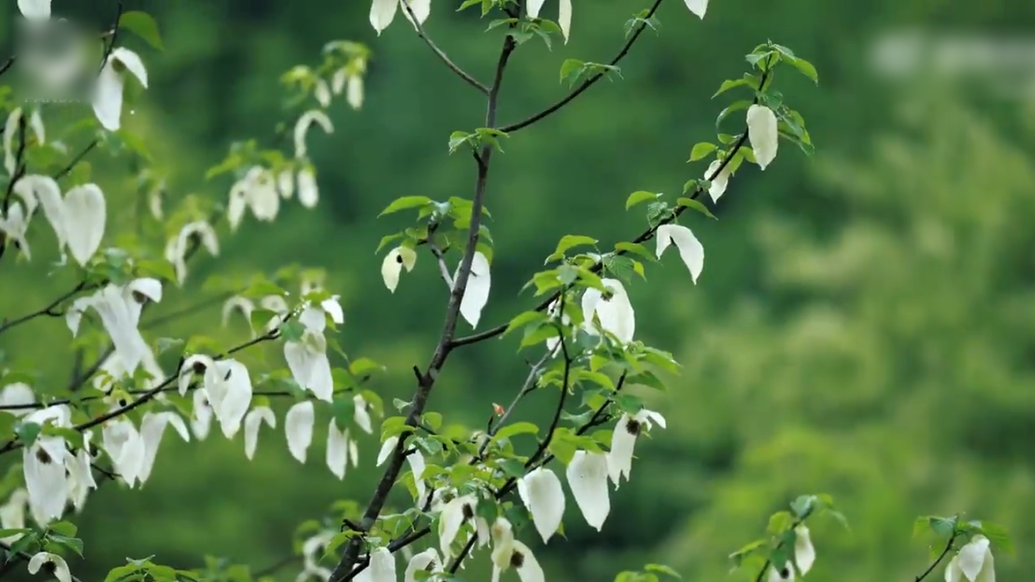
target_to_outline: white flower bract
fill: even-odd
[[[315,418],[314,407],[312,401],[303,401],[292,406],[288,411],[285,417],[285,430],[290,454],[301,463],[305,463],[307,451],[312,441]]]
[[[760,169],[764,170],[776,158],[779,142],[779,138],[777,118],[772,110],[763,105],[753,104],[748,109],[746,117],[749,141]]]
[[[517,486],[520,498],[532,515],[533,522],[545,544],[559,528],[562,520],[565,507],[565,498],[559,478],[550,470],[539,466],[517,481]]]
[[[691,273],[692,281],[696,284],[704,265],[704,249],[702,245],[689,228],[680,225],[666,224],[658,227],[655,234],[657,241],[656,255],[659,260],[663,253],[671,244],[675,245],[683,262]]]
[[[106,129],[113,132],[119,130],[121,125],[120,121],[123,104],[124,80],[124,71],[128,71],[137,79],[145,89],[148,85],[148,75],[142,61],[137,53],[123,47],[117,47],[111,51],[98,77],[94,88],[93,105],[94,111],[102,126]]]
[[[620,342],[625,343],[631,342],[635,333],[635,313],[624,287],[620,281],[616,279],[605,278],[601,281],[610,292],[610,297],[606,297],[599,289],[589,288],[584,292],[581,302],[584,320],[584,329],[588,332],[596,334],[598,329],[593,325],[594,315],[603,330],[615,335]]]
[[[990,541],[984,535],[975,535],[968,543],[964,545],[948,564],[945,571],[945,582],[995,582],[994,559],[990,546]]]
[[[594,453],[582,450],[577,450],[574,455],[566,470],[566,477],[576,503],[589,525],[600,531],[610,511],[610,504],[608,486],[608,470],[607,455],[600,453]]]
[[[469,275],[460,306],[460,314],[473,328],[477,327],[482,311],[488,300],[491,287],[490,265],[487,257],[480,252],[476,251],[473,256]],[[459,276],[460,268],[459,265],[453,277],[453,288]]]

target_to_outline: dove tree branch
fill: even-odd
[[[474,155],[477,169],[471,222],[462,260],[448,302],[442,334],[429,363],[423,372],[419,374],[418,386],[405,422],[408,426],[417,427],[435,382],[450,353],[459,315],[460,305],[471,274],[471,267],[479,238],[479,232],[487,187],[489,167],[493,150],[491,145],[485,145]],[[383,475],[378,483],[359,524],[360,531],[368,531],[376,522],[399,475],[405,458],[407,432],[400,437]],[[505,71],[511,55],[518,45],[512,36],[507,34],[500,53],[492,86],[488,92],[484,127],[496,128],[499,95]],[[362,536],[354,536],[347,543],[331,576],[331,582],[343,582],[358,574],[357,564],[362,544]]]
[[[454,339],[452,343],[452,348],[479,343],[498,336],[505,332],[510,323],[503,323],[481,332]],[[636,244],[640,244],[653,238],[658,228],[664,225],[671,224],[686,211],[687,207],[681,206],[672,211],[668,216],[662,219],[635,238],[632,242]],[[732,161],[736,153],[748,142],[748,134],[746,126],[737,139],[731,146],[728,154],[714,171],[706,177],[708,181],[714,180]],[[543,311],[571,288],[565,287],[546,298],[535,307],[533,311]],[[706,192],[706,187],[698,185],[687,197],[695,201]],[[603,266],[603,262],[597,262],[589,271],[599,273]],[[771,72],[767,69],[762,75],[760,84],[764,86]],[[621,256],[628,253],[623,248],[613,252],[614,256]],[[754,103],[759,102],[756,97]]]
[[[141,393],[140,397],[133,400],[107,413],[98,416],[86,422],[76,425],[71,429],[80,432],[87,430],[119,417],[151,401],[162,392],[173,390],[184,371],[182,360],[174,373],[152,388]],[[215,360],[223,360],[238,352],[259,344],[280,338],[279,328],[258,337],[238,345],[228,350],[223,354],[214,357]],[[5,454],[23,448],[24,444],[16,437],[0,448],[0,455]]]
[[[948,555],[952,551],[955,542],[959,535],[958,531],[954,531],[952,535],[948,539],[946,544],[941,552],[927,568],[920,575],[916,576],[914,582],[921,582],[929,576],[934,570]]]
[[[401,2],[402,6],[407,13],[410,20],[413,24],[419,37],[424,41],[431,50],[449,69],[467,83],[485,95],[489,95],[490,88],[473,77],[452,61],[433,41],[427,34],[423,27],[418,21],[409,3],[405,2]]]
[[[607,72],[599,72],[589,77],[570,93],[559,101],[544,110],[518,122],[500,128],[505,134],[525,128],[558,111],[587,90],[605,76]],[[609,66],[614,67],[626,56],[642,33],[649,26],[647,22],[657,11],[663,0],[654,0],[654,3],[639,23],[626,42],[614,58],[610,61]]]

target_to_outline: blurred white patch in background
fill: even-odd
[[[893,82],[908,82],[932,77],[937,80],[976,83],[1002,97],[1027,100],[1035,99],[1035,36],[1008,36],[985,33],[914,28],[889,31],[876,37],[870,46],[869,65],[877,76]]]
[[[83,99],[93,78],[97,72],[89,56],[90,38],[81,27],[65,19],[37,20],[19,19],[17,31],[15,71],[18,75],[13,86],[18,98],[24,101],[44,102],[78,101]]]

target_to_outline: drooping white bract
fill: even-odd
[[[57,236],[59,249],[63,254],[66,246],[79,264],[84,266],[97,251],[103,238],[106,226],[106,204],[103,192],[98,185],[90,183],[74,187],[62,197],[59,185],[52,177],[41,175],[29,175],[22,178],[15,184],[14,191],[26,200],[25,215],[31,215],[37,203],[42,206],[44,214]]]
[[[276,182],[277,180],[277,188],[282,198],[286,200],[290,199],[293,196],[295,188],[295,177],[293,171],[289,168],[277,173]]]
[[[403,269],[410,273],[414,268],[417,257],[416,252],[411,248],[400,246],[390,251],[385,257],[382,263],[381,270],[382,277],[385,285],[392,294],[396,289]]]
[[[0,529],[26,529],[26,510],[29,504],[29,495],[27,490],[22,487],[13,491],[7,501],[2,505],[0,505]],[[0,539],[0,543],[9,545],[14,543],[20,539],[24,534],[15,534]]]
[[[39,20],[46,20],[50,18],[51,14],[51,0],[18,0],[17,5],[19,10],[24,17],[28,19]]]
[[[521,582],[545,582],[544,572],[529,548],[522,542],[514,538],[511,523],[506,519],[500,516],[491,528],[493,549],[491,556],[493,567],[492,582],[499,582],[501,573],[513,566],[517,571]]]
[[[35,403],[35,396],[30,386],[24,383],[17,382],[6,385],[3,389],[0,389],[0,410],[4,407],[23,406],[26,408],[9,408],[4,411],[11,414],[17,417],[26,415],[31,413],[32,409],[27,406]]]
[[[572,15],[572,7],[571,0],[559,0],[559,14],[557,22],[561,30],[566,44],[569,38]],[[528,0],[526,5],[528,17],[534,19],[539,18],[540,11],[546,0]]]
[[[689,228],[674,224],[666,224],[658,227],[655,235],[657,240],[656,255],[659,260],[663,253],[671,244],[675,245],[683,262],[691,273],[692,281],[696,284],[703,269],[704,257],[704,249],[702,245]]]
[[[322,302],[319,306],[307,305],[300,315],[299,322],[305,327],[301,339],[284,341],[284,355],[294,379],[300,386],[311,391],[318,399],[331,402],[333,393],[333,381],[329,359],[326,353],[327,343],[324,333],[327,324],[326,319],[328,314],[336,325],[344,322],[342,310],[335,296]]]
[[[579,450],[574,455],[566,470],[566,477],[576,503],[589,525],[600,531],[610,511],[610,506],[608,486],[608,470],[607,455]]]
[[[238,361],[231,359],[215,361],[206,367],[204,387],[211,407],[226,438],[233,438],[240,429],[242,420],[250,407],[253,389],[248,369]]]
[[[684,0],[690,11],[701,19],[705,17],[708,5],[708,0]]]
[[[404,582],[417,582],[416,572],[420,571],[427,572],[430,574],[441,573],[443,567],[436,548],[429,548],[412,556],[404,573]]]
[[[317,205],[319,197],[319,191],[316,179],[315,170],[312,165],[307,164],[299,171],[297,176],[298,194],[299,202],[306,208],[313,208]]]
[[[623,476],[628,480],[631,472],[632,458],[637,437],[645,428],[649,431],[653,426],[652,422],[657,422],[662,428],[666,428],[665,418],[658,412],[642,409],[634,415],[623,414],[614,428],[611,445],[611,449],[607,456],[608,472],[611,480],[617,489]]]
[[[77,451],[74,456],[70,455],[66,461],[69,483],[68,500],[78,512],[82,510],[91,489],[97,489],[97,484],[93,476],[92,465],[91,443],[94,432],[88,430],[83,433],[84,446]]]
[[[815,561],[816,555],[807,526],[799,525],[795,529],[794,561],[800,570],[802,576],[808,573]],[[795,579],[794,563],[787,561],[782,569],[771,566],[767,577],[768,582],[789,582]]]
[[[31,260],[31,250],[28,244],[26,237],[29,220],[29,213],[25,211],[20,203],[16,201],[11,203],[6,216],[0,211],[0,233],[8,240],[13,242],[27,260]]]
[[[23,449],[23,473],[29,497],[29,505],[34,518],[39,525],[44,526],[54,520],[61,518],[67,501],[69,485],[66,469],[66,459],[68,455],[65,440],[59,436],[40,434],[31,445]],[[57,405],[35,411],[24,417],[24,422],[37,424],[42,426],[48,424],[63,428],[71,428],[71,412],[67,405]]]
[[[397,582],[396,565],[395,556],[387,547],[381,547],[370,551],[369,565],[356,576],[357,582]]]
[[[253,459],[257,445],[258,433],[262,423],[264,423],[272,429],[276,429],[276,418],[272,410],[266,406],[257,406],[246,414],[243,423],[245,452],[246,456],[249,460]]]
[[[332,93],[328,84],[323,78],[317,78],[314,90],[314,95],[320,106],[325,108],[329,106],[332,100]]]
[[[948,564],[945,573],[945,582],[995,582],[994,559],[990,547],[990,542],[984,535],[975,535],[968,543],[964,545]]]
[[[424,498],[427,492],[426,485],[423,479],[423,474],[426,467],[426,462],[419,449],[415,449],[405,457],[411,469],[414,479],[418,502]],[[394,452],[399,440],[398,436],[392,436],[385,440],[378,454],[376,462],[376,466],[381,466]]]
[[[182,418],[173,412],[166,411],[164,412],[146,412],[142,418],[139,433],[144,445],[144,454],[140,470],[137,477],[141,483],[147,482],[154,465],[161,440],[167,425],[171,425],[182,439],[186,442],[190,442],[190,435]]]
[[[571,322],[570,316],[566,313],[560,314],[560,301],[555,299],[547,308],[547,313],[554,321],[560,315],[560,322],[562,326],[568,326]],[[560,336],[548,338],[546,341],[546,347],[549,352],[554,353],[558,348],[560,346],[561,340]]]
[[[593,322],[595,315],[600,328],[615,335],[619,341],[626,343],[631,342],[635,332],[635,313],[624,287],[618,279],[605,278],[601,281],[610,292],[610,297],[606,297],[600,290],[593,288],[587,289],[583,295],[581,302],[584,320],[584,328],[587,332],[595,334],[599,333]]]
[[[299,117],[294,128],[294,134],[295,157],[298,159],[303,159],[307,156],[306,137],[311,125],[315,123],[321,127],[326,134],[332,134],[334,131],[333,125],[329,117],[323,111],[314,109],[307,111]]]
[[[305,463],[307,450],[312,441],[315,418],[314,407],[312,401],[302,401],[292,406],[288,411],[285,417],[285,430],[290,454],[301,463]]]
[[[319,565],[319,560],[324,549],[330,544],[334,537],[335,532],[327,531],[323,531],[305,540],[302,545],[303,569],[296,578],[296,582],[306,582],[311,578],[315,578],[322,581],[328,581],[333,574],[330,570]]]
[[[35,108],[29,116],[29,125],[36,137],[39,145],[46,144],[46,133],[43,121],[39,108]]]
[[[405,17],[416,27],[423,24],[429,16],[431,0],[373,0],[369,18],[371,24],[376,31],[378,35],[391,24],[400,5],[404,2],[409,5],[409,11],[405,5],[401,7]],[[411,10],[416,21],[410,16]]]
[[[94,88],[93,103],[94,112],[102,126],[109,131],[116,131],[120,129],[120,121],[123,104],[124,80],[124,72],[129,71],[141,84],[146,89],[148,85],[148,75],[142,61],[137,53],[123,47],[118,47],[111,51],[106,62],[98,77]]]
[[[756,161],[762,171],[776,158],[779,142],[778,123],[774,112],[769,108],[763,105],[753,104],[748,109],[746,117],[748,129],[748,136]]]
[[[211,256],[219,256],[219,244],[214,228],[206,221],[196,221],[187,224],[181,229],[177,236],[169,240],[165,249],[165,258],[173,265],[178,283],[181,287],[188,273],[186,262],[187,254],[191,249],[191,244],[204,246]]]
[[[190,420],[191,428],[194,435],[198,440],[204,440],[209,434],[211,427],[211,422],[214,415],[213,410],[208,401],[207,395],[204,390],[196,390],[193,395],[192,400],[193,404],[192,413]],[[181,384],[181,391],[185,390]]]
[[[280,198],[278,191],[276,178],[271,171],[260,166],[252,166],[230,189],[227,216],[232,231],[236,231],[242,220],[246,210],[250,209],[257,220],[267,222],[273,221],[279,212]]]
[[[6,171],[9,176],[13,176],[17,168],[17,156],[13,146],[14,139],[18,132],[19,124],[23,115],[22,107],[17,107],[11,111],[5,123],[3,135],[4,165]]]
[[[354,420],[361,429],[368,434],[372,434],[372,425],[369,410],[369,405],[365,400],[361,394],[357,394],[353,397],[354,407]]]
[[[488,300],[491,287],[490,265],[486,256],[480,252],[476,251],[473,256],[468,281],[460,305],[460,314],[472,327],[476,329],[482,311]],[[453,276],[453,288],[459,276],[460,266],[458,266]]]
[[[346,88],[346,102],[355,110],[361,110],[364,99],[364,81],[361,72],[348,77]]]
[[[49,563],[53,565],[53,576],[60,582],[72,582],[71,574],[67,563],[63,557],[49,552],[41,551],[32,556],[28,563],[28,570],[30,574],[34,575],[38,573],[45,563]]]
[[[133,422],[125,417],[117,417],[106,422],[102,427],[102,438],[103,448],[111,458],[115,472],[132,488],[137,482],[144,465],[147,452],[147,445]],[[116,404],[112,409],[118,409]]]
[[[350,449],[355,450],[355,444],[351,441],[348,429],[340,430],[337,425],[336,419],[332,418],[329,425],[326,452],[326,462],[330,471],[340,479],[344,479],[349,459]]]
[[[708,192],[714,203],[717,202],[727,189],[729,179],[732,175],[729,169],[732,164],[727,164],[723,165],[723,160],[716,159],[710,163],[705,173],[705,179],[710,179],[710,184]]]
[[[565,507],[565,498],[559,478],[550,470],[539,466],[517,481],[517,486],[520,498],[532,515],[534,524],[545,544],[559,528],[562,520]]]
[[[92,295],[75,300],[66,314],[66,323],[74,337],[77,333],[82,316],[86,309],[91,308],[96,311],[128,373],[132,374],[151,350],[137,327],[143,302],[147,301],[160,302],[162,297],[161,281],[151,278],[139,278],[124,286],[109,284]]]
[[[452,544],[464,523],[468,520],[474,519],[478,501],[476,496],[471,494],[453,498],[442,506],[438,527],[438,533],[440,544],[440,549],[443,561],[448,562],[452,557],[451,548]]]
[[[247,321],[250,322],[252,313],[255,309],[255,304],[250,299],[239,296],[232,296],[223,303],[221,315],[222,326],[226,327],[234,310],[240,311]]]

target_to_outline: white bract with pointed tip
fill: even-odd
[[[279,211],[281,195],[278,191],[276,176],[269,170],[260,166],[252,166],[243,177],[233,184],[230,190],[227,211],[227,217],[231,227],[231,231],[236,231],[242,221],[246,210],[250,209],[257,220],[269,223],[275,219]]]
[[[545,582],[544,572],[529,548],[523,543],[513,537],[512,525],[505,518],[499,517],[491,528],[493,550],[491,556],[493,565],[492,582],[499,582],[501,573],[513,567],[517,570],[521,582]]]
[[[471,494],[453,498],[442,506],[438,526],[438,533],[443,561],[448,561],[452,558],[451,547],[463,524],[474,516],[477,505],[477,497]]]
[[[26,239],[27,230],[29,221],[29,213],[24,210],[20,202],[12,202],[5,217],[0,211],[0,233],[8,240],[13,241],[16,246],[27,260],[31,260],[31,250]]]
[[[772,110],[763,105],[753,104],[748,109],[746,117],[748,129],[748,136],[756,161],[762,171],[776,158],[779,142],[779,138],[777,118]]]
[[[340,430],[337,426],[336,420],[332,418],[329,426],[326,453],[326,462],[333,474],[343,479],[350,459],[354,467],[358,465],[358,447],[355,441],[350,438],[348,429]]]
[[[994,559],[990,546],[990,542],[984,535],[975,535],[968,543],[964,545],[952,559],[946,568],[945,575],[945,582],[995,582]]]
[[[31,446],[23,448],[23,475],[28,493],[30,509],[35,520],[42,526],[62,517],[68,497],[69,483],[67,475],[66,460],[71,455],[67,452],[65,440],[59,436],[39,434]],[[62,428],[71,428],[71,410],[65,405],[59,405],[32,412],[24,418],[23,422],[37,424],[41,426],[49,424]]]
[[[26,201],[26,216],[35,210],[37,203],[42,207],[44,214],[57,236],[59,251],[64,253],[66,246],[77,262],[83,267],[97,251],[104,236],[106,225],[106,203],[103,192],[98,185],[91,183],[72,188],[62,197],[59,185],[52,177],[40,175],[28,175],[18,180],[13,190]]]
[[[710,179],[710,184],[708,192],[714,203],[717,202],[727,189],[729,179],[732,175],[729,169],[732,164],[727,164],[723,165],[723,160],[717,159],[710,163],[705,173],[705,179]]]
[[[68,457],[66,463],[68,474],[68,500],[78,512],[82,510],[91,489],[96,489],[98,485],[93,476],[92,465],[91,443],[93,432],[88,430],[84,432],[84,446],[76,453]]]
[[[310,390],[319,399],[328,402],[332,401],[333,381],[329,359],[326,353],[327,343],[324,333],[327,324],[326,317],[330,315],[335,324],[343,324],[343,314],[335,297],[325,301],[319,306],[308,305],[299,316],[299,321],[303,326],[304,330],[300,339],[286,341],[284,345],[284,355],[295,381],[302,387]]]
[[[127,71],[137,78],[144,88],[148,88],[148,75],[142,61],[137,53],[119,46],[111,51],[98,77],[94,88],[93,105],[94,111],[102,126],[106,129],[113,132],[120,129],[120,121],[123,104],[124,80],[124,72]]]
[[[142,278],[135,280],[124,286],[109,284],[91,296],[80,298],[74,301],[66,314],[66,323],[73,336],[77,335],[81,319],[86,309],[91,308],[97,312],[105,329],[109,335],[126,373],[131,375],[144,359],[151,355],[151,350],[139,331],[138,326],[142,305],[146,301],[160,302],[162,297],[161,281],[151,278]]]
[[[395,17],[397,11],[401,8],[404,15],[416,28],[424,23],[430,14],[430,8],[431,0],[373,0],[369,18],[371,24],[378,35],[391,24]],[[399,6],[404,3],[408,4],[408,10],[406,6]],[[410,12],[414,13],[412,18]]]
[[[123,416],[107,421],[102,427],[102,438],[103,448],[111,458],[115,471],[130,488],[135,486],[145,461],[146,447],[144,440],[134,424]],[[117,410],[119,406],[113,405],[112,410]]]
[[[701,19],[705,17],[708,5],[708,0],[684,0],[686,5],[690,11]]]
[[[600,531],[610,511],[610,506],[608,486],[608,470],[607,455],[600,453],[594,453],[582,450],[577,450],[574,455],[566,470],[566,477],[576,503],[589,525]]]
[[[569,38],[572,16],[572,5],[571,0],[559,0],[559,10],[557,22],[561,30],[566,44]],[[529,0],[526,5],[528,17],[534,19],[539,18],[539,14],[546,0]]]
[[[381,270],[382,277],[385,285],[392,294],[396,290],[403,268],[407,272],[411,272],[415,265],[417,258],[416,252],[411,248],[400,246],[390,251],[385,257],[382,263]]]
[[[141,483],[146,482],[153,468],[159,446],[166,426],[171,425],[184,442],[190,442],[190,435],[181,417],[172,412],[162,412],[156,413],[148,412],[142,417],[139,433],[144,446],[144,454],[137,477]]]
[[[246,414],[243,423],[245,451],[246,457],[252,461],[257,445],[258,433],[262,423],[264,423],[272,429],[276,429],[276,418],[273,412],[269,407],[263,406],[257,406]]]
[[[301,159],[305,158],[307,153],[306,138],[310,126],[315,123],[321,127],[326,134],[332,134],[334,131],[333,125],[329,117],[323,111],[317,110],[309,110],[300,116],[294,128],[294,135],[295,157]]]
[[[539,466],[517,481],[517,486],[520,498],[532,515],[534,525],[541,536],[545,544],[559,528],[562,520],[565,507],[565,499],[560,480],[551,470]]]
[[[637,437],[645,429],[649,431],[653,426],[653,422],[658,423],[662,428],[666,428],[666,420],[659,412],[643,409],[633,415],[623,414],[613,430],[611,449],[607,456],[608,472],[611,480],[617,489],[623,476],[628,480],[630,475],[634,449]]]
[[[680,225],[666,224],[658,227],[655,235],[657,240],[656,255],[659,260],[664,252],[671,244],[675,245],[683,262],[691,273],[692,280],[695,285],[703,269],[704,257],[704,249],[702,245],[689,228]]]
[[[181,229],[177,236],[169,240],[165,249],[165,258],[173,265],[178,283],[181,287],[188,273],[186,262],[188,252],[192,250],[191,245],[201,245],[214,257],[219,255],[219,243],[214,228],[206,221],[196,221],[187,224]]]
[[[249,372],[244,365],[233,359],[213,361],[207,366],[204,375],[204,389],[207,394],[209,403],[224,435],[231,439],[239,431],[244,417],[250,408],[253,390]]]
[[[21,107],[16,107],[8,116],[5,123],[3,135],[4,165],[6,171],[9,176],[14,175],[17,168],[17,157],[13,145],[23,113]]]
[[[816,553],[811,541],[809,530],[805,525],[800,525],[795,528],[794,562],[800,570],[802,576],[808,573],[816,559]],[[795,579],[794,563],[787,561],[781,570],[774,567],[769,567],[768,582],[789,582]]]
[[[60,582],[73,582],[69,568],[65,559],[58,555],[52,553],[41,551],[32,556],[28,564],[28,570],[30,574],[34,575],[38,573],[45,563],[53,564],[53,576]]]
[[[307,451],[312,441],[315,418],[314,407],[312,401],[303,401],[292,406],[288,411],[285,418],[285,430],[290,454],[301,463],[305,463]]]
[[[354,407],[354,411],[353,418],[356,423],[362,430],[368,434],[372,434],[372,427],[371,418],[369,412],[369,405],[361,394],[357,394],[353,397]]]
[[[17,417],[26,415],[32,412],[30,405],[35,404],[35,396],[30,386],[21,382],[15,382],[6,386],[0,390],[0,409],[7,407],[4,411],[7,413]],[[24,408],[11,408],[20,406]]]
[[[8,499],[0,508],[0,529],[26,529],[26,512],[29,502],[29,495],[27,490],[22,487],[13,491]],[[10,545],[22,538],[24,534],[17,533],[0,539],[0,543]]]
[[[442,573],[442,564],[439,558],[438,551],[434,548],[429,548],[411,557],[404,573],[404,582],[417,582],[416,572],[420,571],[427,572],[430,574]]]
[[[298,194],[299,202],[306,208],[313,208],[317,205],[319,197],[319,191],[314,168],[310,165],[306,165],[299,172],[297,176]]]
[[[486,256],[480,252],[476,251],[473,256],[468,281],[460,305],[460,314],[473,328],[477,327],[482,311],[488,300],[491,287],[490,265]],[[453,289],[459,275],[460,267],[459,265],[453,277]]]
[[[370,552],[369,565],[354,578],[359,582],[397,582],[395,555],[389,549],[384,547],[380,547]]]
[[[610,291],[609,296],[605,296],[599,289],[589,288],[584,292],[581,302],[584,320],[584,328],[588,333],[599,334],[597,326],[593,324],[594,316],[599,323],[600,328],[616,336],[620,342],[627,343],[632,341],[635,331],[635,313],[624,287],[618,279],[603,278],[602,283]]]

